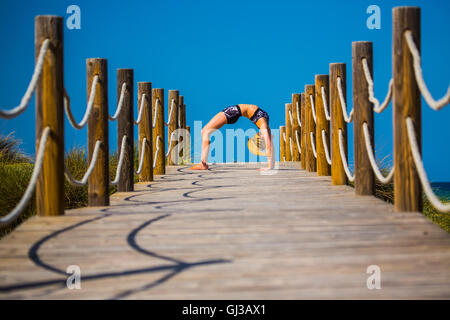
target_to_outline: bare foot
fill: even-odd
[[[201,163],[195,165],[190,168],[190,170],[206,170],[208,169],[208,165],[206,163],[202,162],[199,162]]]

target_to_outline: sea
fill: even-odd
[[[450,182],[432,182],[431,185],[433,190],[439,198],[446,199],[450,200]]]

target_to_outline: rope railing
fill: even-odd
[[[407,42],[408,47],[410,52],[413,57],[413,62],[414,72],[417,84],[422,95],[429,106],[434,110],[439,110],[450,102],[450,86],[448,87],[447,92],[441,99],[435,100],[432,96],[425,82],[421,65],[421,59],[420,54],[416,46],[414,41],[413,36],[410,30],[406,30],[404,34]]]
[[[353,119],[354,110],[353,108],[349,114],[347,112],[347,105],[344,96],[342,86],[341,77],[337,77],[337,86],[339,99],[342,110],[343,115],[345,122],[350,123],[354,120]]]
[[[283,137],[285,144],[286,142],[286,135],[284,131],[283,133]]]
[[[172,118],[173,111],[174,107],[174,99],[172,99],[171,102],[171,106],[169,111],[169,115],[168,122],[165,122],[165,125],[168,126],[170,125]]]
[[[127,90],[127,84],[125,81],[122,85],[118,104],[115,112],[113,116],[110,116],[108,113],[108,117],[110,121],[114,121],[117,119],[121,112],[124,102],[125,94]]]
[[[301,112],[300,110],[298,100],[296,103],[297,116],[297,120],[299,124],[300,127],[302,127],[301,119],[300,114],[301,116]]]
[[[156,123],[158,112],[159,99],[156,99],[155,102],[155,109],[152,125],[153,129],[154,128],[156,127]]]
[[[321,133],[322,139],[322,143],[324,148],[326,160],[329,165],[333,164],[332,163],[328,148],[328,146],[326,140],[326,131],[322,129]]]
[[[325,90],[324,86],[321,86],[321,95],[323,103],[323,104],[325,115],[326,120],[329,121],[331,120],[331,117],[328,110],[327,99],[326,100]]]
[[[290,137],[289,136],[290,148],[291,156],[293,153],[292,142],[292,138]]]
[[[21,114],[25,111],[28,106],[34,92],[36,90],[37,82],[38,81],[43,69],[44,60],[50,44],[50,39],[45,39],[41,47],[32,77],[25,93],[21,100],[20,104],[14,108],[9,110],[4,110],[0,109],[0,118],[10,119],[15,117]]]
[[[147,140],[145,136],[142,140],[142,148],[140,154],[140,159],[138,168],[136,172],[136,174],[138,174],[139,175],[142,171],[143,166],[144,162],[146,148],[147,142]]]
[[[127,140],[127,136],[125,134],[122,138],[121,147],[118,164],[116,169],[115,178],[110,184],[112,185],[116,185],[119,183],[120,177],[120,171],[121,173],[123,163]]]
[[[317,154],[315,145],[314,141],[314,137],[313,132],[310,132],[310,138],[312,151],[315,158],[317,158]]]
[[[172,143],[174,140],[174,136],[175,130],[173,133],[172,131],[168,144],[168,150],[166,154],[166,156],[167,158],[172,150]]]
[[[158,135],[156,139],[156,147],[154,159],[153,166],[154,169],[156,166],[157,161],[160,148],[159,143],[159,142],[161,138],[159,135]]]
[[[138,113],[138,118],[134,122],[135,125],[139,125],[140,124],[142,120],[142,116],[144,108],[144,105],[147,98],[147,95],[144,93],[141,97],[141,102]]]
[[[296,141],[298,149],[298,151],[301,155],[301,148],[300,141],[298,136],[298,132],[297,130],[295,131],[296,137]]]
[[[367,59],[363,58],[362,60],[362,64],[365,77],[368,87],[369,101],[373,103],[375,105],[374,106],[373,110],[378,113],[380,113],[386,109],[390,102],[392,98],[392,96],[393,78],[390,79],[388,87],[388,92],[382,104],[381,105],[379,101],[374,95],[374,83],[372,78],[370,74],[370,71],[368,66]]]
[[[93,155],[93,156],[86,172],[81,180],[76,180],[72,175],[69,169],[65,166],[64,171],[66,178],[71,185],[77,186],[81,187],[86,185],[87,182],[95,167],[95,165],[97,161],[99,152],[101,145],[101,141],[97,140],[94,148]]]
[[[347,159],[344,148],[343,143],[343,136],[342,131],[343,130],[339,129],[339,151],[342,163],[347,177],[350,182],[354,182],[355,180],[355,176],[351,174],[351,173],[348,166]]]
[[[81,129],[86,125],[91,114],[96,93],[96,90],[99,78],[97,74],[96,76],[94,76],[92,84],[89,98],[87,107],[84,115],[82,119],[78,124],[76,121],[72,113],[70,103],[70,98],[67,93],[65,89],[64,91],[64,106],[65,112],[70,124],[76,129],[80,130]]]
[[[430,183],[426,174],[416,138],[416,134],[413,120],[409,117],[407,117],[406,120],[408,136],[409,141],[413,157],[414,163],[420,179],[422,186],[427,197],[434,207],[440,211],[446,213],[450,212],[450,203],[446,204],[442,203],[432,190]]]
[[[381,183],[386,184],[390,182],[392,180],[394,172],[394,167],[391,169],[387,176],[383,176],[376,162],[372,145],[369,132],[368,125],[365,121],[363,124],[363,130],[366,148],[367,153],[372,169],[375,174],[377,178]]]
[[[315,124],[316,122],[316,114],[314,100],[313,95],[309,95],[310,99],[311,106],[312,110],[312,114],[314,122]]]
[[[0,226],[3,227],[7,226],[17,219],[17,217],[21,214],[28,204],[33,195],[35,189],[39,174],[40,174],[43,162],[46,146],[51,130],[48,125],[42,132],[40,139],[39,148],[36,157],[36,159],[31,177],[27,187],[21,199],[14,209],[6,215],[0,218]]]
[[[294,126],[294,122],[291,110],[289,108],[289,115],[290,121],[292,128]]]
[[[166,164],[165,157],[165,146],[160,144],[164,133],[164,123],[171,133],[167,155],[174,149],[174,132],[180,128],[186,128],[186,117],[183,96],[179,96],[178,90],[169,90],[170,109],[167,123],[164,119],[164,88],[152,89],[151,82],[138,82],[139,107],[136,120],[132,118],[133,109],[133,69],[117,69],[117,87],[120,94],[115,112],[112,116],[108,113],[108,94],[107,59],[93,58],[86,59],[86,71],[89,85],[87,101],[83,116],[79,122],[75,119],[69,94],[61,81],[64,77],[63,40],[63,17],[39,16],[35,20],[36,33],[35,50],[37,55],[32,76],[19,105],[11,109],[0,110],[0,118],[11,119],[23,113],[28,107],[34,93],[36,92],[36,126],[41,132],[37,140],[36,158],[30,180],[23,196],[11,212],[0,218],[0,227],[9,225],[25,210],[36,189],[40,192],[36,194],[37,216],[64,215],[64,180],[75,186],[88,186],[88,206],[109,205],[109,185],[118,185],[118,191],[133,191],[134,180],[129,178],[134,174],[138,174],[140,181],[153,181],[153,174],[164,174]],[[94,146],[85,170],[80,180],[75,178],[64,158],[64,116],[68,119],[70,125],[78,131],[89,125],[89,132],[94,133],[88,135],[88,146]],[[111,183],[109,178],[110,164],[108,160],[108,120],[118,120],[119,135],[121,142],[115,177]],[[138,125],[140,134],[144,133],[141,143],[137,171],[133,163],[134,137],[132,125]],[[153,164],[148,150],[153,145],[147,140],[156,135],[156,149],[149,151],[155,153]],[[144,108],[152,108],[152,96],[156,96],[153,117],[147,117]],[[48,186],[56,181],[59,185],[48,194]],[[50,54],[55,63],[44,63]],[[181,99],[179,108],[172,94]],[[126,112],[130,119],[121,116]],[[182,140],[184,145],[191,142]],[[43,176],[38,179],[39,173]]]

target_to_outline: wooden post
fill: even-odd
[[[152,114],[152,109],[151,105],[152,101],[152,82],[138,82],[138,106],[141,107],[142,99],[144,94],[147,96],[143,103],[143,108],[141,121],[138,125],[138,130],[139,146],[140,150],[139,153],[140,157],[144,157],[144,160],[142,170],[139,175],[139,181],[153,181],[153,136],[152,123],[153,119]],[[147,141],[146,143],[145,154],[142,154],[143,146],[143,140],[145,137]]]
[[[285,161],[286,161],[286,152],[285,154],[286,147],[286,127],[284,126],[280,126],[279,131],[280,129],[280,162]]]
[[[393,99],[394,155],[394,205],[395,211],[422,211],[422,194],[421,185],[413,159],[407,132],[406,118],[410,117],[414,124],[417,142],[421,153],[421,107],[420,92],[417,85],[413,68],[413,58],[409,50],[404,34],[405,30],[410,30],[415,43],[420,54],[420,8],[416,7],[397,7],[393,9],[393,70],[394,74]]]
[[[37,16],[35,19],[35,58],[38,58],[43,41],[48,38],[51,42],[45,57],[42,73],[37,83],[36,94],[36,153],[39,148],[40,138],[44,129],[49,126],[51,130],[46,146],[42,168],[37,181],[36,190],[36,208],[38,216],[55,216],[64,214],[64,115],[63,96],[64,88],[63,65],[63,18],[56,16]]]
[[[188,132],[189,136],[187,140],[186,141],[186,147],[185,158],[187,163],[191,163],[191,147],[190,126],[186,126],[187,134]]]
[[[291,154],[292,147],[291,149],[292,141],[292,124],[290,120],[290,117],[289,112],[290,114],[292,108],[292,104],[290,103],[286,103],[285,106],[285,122],[286,120],[285,129],[286,140],[285,149],[285,155],[286,161],[292,161],[292,152]]]
[[[133,96],[134,98],[133,89],[133,69],[117,69],[117,105],[119,101],[123,83],[126,83],[127,89],[125,92],[122,109],[118,117],[118,137],[117,141],[118,145],[118,155],[120,155],[123,135],[127,135],[126,149],[124,153],[123,165],[120,174],[117,191],[120,192],[124,192],[133,191],[134,187],[134,133]]]
[[[293,94],[292,95],[292,112],[294,127],[293,125],[292,132],[293,148],[292,161],[300,161],[300,151],[298,147],[301,143],[300,139],[297,145],[297,136],[299,140],[301,136],[300,133],[300,128],[299,124],[298,119],[300,116],[300,95],[299,93],[295,93]]]
[[[331,168],[327,161],[326,157],[324,143],[323,145],[322,131],[325,131],[325,140],[329,149],[330,144],[329,137],[330,131],[330,127],[329,122],[326,118],[325,111],[325,104],[328,108],[329,104],[328,100],[329,94],[329,75],[315,75],[315,94],[316,128],[316,133],[315,131],[316,139],[317,163],[317,174],[320,176],[329,176],[331,173]],[[322,87],[324,88],[325,96],[322,96]],[[324,97],[326,101],[323,100]]]
[[[364,73],[362,62],[363,59],[366,59],[370,72],[373,78],[372,42],[361,41],[352,43],[352,64],[353,82],[354,134],[354,155],[355,193],[358,195],[374,195],[375,191],[375,179],[373,170],[367,153],[363,128],[363,124],[367,122],[372,146],[374,146],[374,133],[373,104],[369,101],[368,86]]]
[[[171,152],[176,145],[178,140],[174,133],[172,138],[172,135],[176,130],[178,126],[178,120],[179,98],[179,90],[169,90],[168,111],[169,112],[168,116],[170,117],[168,125],[168,133],[167,137],[168,141],[168,145],[167,148],[171,150],[168,156],[168,165],[175,165],[178,161],[177,156],[173,157],[172,154],[174,155],[176,154]],[[173,111],[172,108],[172,100],[173,102]],[[172,111],[172,115],[170,115],[171,109]]]
[[[300,129],[301,143],[301,152],[300,156],[301,160],[301,164],[300,165],[301,169],[306,169],[306,148],[307,144],[306,139],[306,125],[305,94],[301,92],[300,97],[300,115],[301,125]]]
[[[158,88],[154,88],[152,91],[152,114],[155,115],[155,109],[157,106],[156,115],[156,119],[155,126],[153,129],[153,154],[156,159],[156,163],[154,169],[154,174],[159,175],[165,174],[165,129],[164,124],[165,120],[164,116],[164,89]],[[155,105],[158,100],[158,106]],[[159,145],[159,151],[157,148]]]
[[[314,136],[314,143],[317,148],[317,144],[315,138],[316,125],[314,120],[312,107],[311,102],[311,96],[314,97],[315,91],[315,85],[305,85],[305,100],[306,122],[306,127],[305,138],[307,142],[305,162],[306,162],[305,167],[307,171],[313,172],[317,172],[317,164],[316,166],[317,161],[315,157],[313,152],[313,148],[311,140],[311,132]]]
[[[344,119],[337,86],[337,78],[340,76],[344,98],[346,101],[346,67],[345,63],[330,63],[330,100],[331,122],[331,156],[332,164],[331,169],[332,185],[343,185],[347,184],[347,179],[342,162],[339,149],[339,128],[342,131],[344,140],[344,149],[347,154],[347,126]]]
[[[99,80],[96,89],[92,113],[88,120],[88,160],[91,164],[95,147],[97,141],[101,142],[97,160],[93,171],[88,180],[88,206],[109,206],[109,148],[108,113],[108,105],[107,60],[98,58],[86,59],[87,75],[87,100],[90,94],[94,77],[98,74]]]
[[[181,129],[185,129],[185,112],[184,97],[180,95],[179,102],[178,115],[179,119],[178,128]],[[178,139],[178,143],[181,148],[182,146],[182,150],[181,150],[178,155],[180,159],[184,159],[186,144],[182,135],[180,135]]]

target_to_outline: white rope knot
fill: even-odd
[[[159,135],[158,135],[156,139],[156,147],[154,159],[153,166],[154,169],[156,166],[157,161],[160,148],[159,142],[161,138]]]

